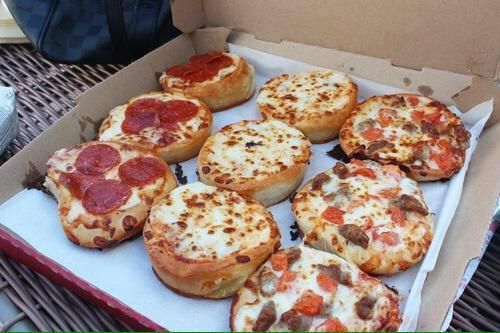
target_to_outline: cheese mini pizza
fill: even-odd
[[[233,298],[230,317],[231,330],[236,332],[263,331],[286,332],[291,331],[316,332],[354,332],[397,331],[401,321],[399,307],[399,297],[395,292],[389,289],[379,280],[369,276],[350,263],[334,255],[301,245],[300,246],[282,250],[272,255],[268,261],[249,279]]]
[[[153,207],[144,230],[144,236],[146,248],[157,276],[171,289],[184,295],[211,298],[223,298],[233,295],[266,258],[280,246],[280,233],[271,213],[261,204],[256,201],[243,197],[238,193],[196,182],[178,188],[169,193],[167,197]]]
[[[245,120],[224,127],[218,132],[210,137],[200,151],[198,159],[198,171],[200,179],[205,183],[233,190],[248,197],[258,200],[268,206],[278,203],[290,195],[300,184],[303,178],[310,155],[310,142],[300,131],[282,122],[274,120],[262,121],[253,121]]]
[[[44,185],[57,199],[61,225],[69,240],[76,244],[86,247],[97,248],[109,247],[142,231],[143,226],[150,208],[176,186],[176,181],[167,164],[158,156],[153,153],[136,149],[129,145],[110,142],[102,142],[92,141],[56,151],[47,163],[47,174]]]
[[[348,165],[339,162],[331,169],[314,177],[295,196],[292,207],[298,224],[304,235],[305,242],[319,249],[334,253],[354,263],[367,273],[389,275],[408,269],[420,260],[426,253],[432,240],[433,224],[429,212],[417,183],[406,176],[397,166],[380,164],[370,160],[362,161],[353,159]]]
[[[418,95],[407,94],[376,96],[369,98],[357,106],[342,127],[340,133],[340,143],[343,149],[349,156],[364,159],[371,159],[386,164],[397,164],[412,178],[419,181],[431,181],[450,177],[463,166],[465,158],[465,152],[469,145],[470,134],[463,125],[459,117],[453,113],[443,104],[430,98]]]
[[[158,153],[168,163],[175,163],[187,160],[197,155],[202,145],[210,134],[212,123],[212,114],[206,105],[198,100],[178,93],[171,93],[153,92],[135,97],[126,104],[114,108],[103,122],[98,133],[98,139],[102,141],[114,141],[134,145]]]
[[[261,87],[257,101],[261,113],[264,119],[274,119],[283,121],[301,130],[313,143],[322,143],[333,139],[338,136],[339,129],[357,103],[357,86],[347,75],[329,70],[320,71],[304,72],[292,74],[283,74],[268,81]]]
[[[194,97],[198,98],[208,105],[211,111],[220,111],[240,104],[250,99],[253,94],[255,83],[253,67],[242,58],[234,54],[225,52],[213,51],[201,55],[197,55],[190,58],[188,63],[171,67],[166,70],[160,78],[160,83],[165,91],[172,92],[182,92]]]

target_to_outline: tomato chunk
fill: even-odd
[[[377,192],[377,196],[378,195],[383,198],[387,199],[391,199],[395,197],[396,197],[399,192],[400,189],[397,187],[393,188],[391,188],[383,189]]]
[[[382,232],[380,235],[375,229],[372,233],[373,240],[375,241],[379,239],[380,239],[380,241],[391,246],[393,246],[399,244],[400,240],[399,235],[392,231]]]
[[[419,99],[417,97],[413,96],[409,96],[408,95],[407,100],[410,104],[413,107],[417,106],[419,103]]]
[[[292,271],[285,271],[279,278],[278,280],[277,287],[276,286],[278,292],[283,292],[287,290],[289,284],[295,280],[297,276],[297,273]]]
[[[423,119],[424,118],[427,121],[434,124],[439,121],[441,114],[439,111],[437,111],[424,115]]]
[[[376,179],[376,173],[373,169],[369,168],[358,168],[360,169],[353,170],[351,173],[351,175],[357,176],[356,175],[362,176],[373,179]]]
[[[390,215],[391,213],[391,218],[392,222],[401,226],[403,226],[405,223],[405,216],[403,211],[400,207],[396,206],[391,206],[389,209]]]
[[[382,138],[383,136],[383,130],[381,129],[372,127],[362,132],[361,131],[361,136],[366,140],[372,142],[370,141],[375,141]]]
[[[272,255],[271,256],[270,261],[273,269],[277,271],[284,271],[288,269],[288,259],[287,255],[283,252],[279,252],[281,253],[276,253]]]
[[[423,120],[424,116],[424,112],[422,111],[414,111],[411,115],[412,120],[417,123],[419,123]]]
[[[322,214],[321,217],[334,224],[341,225],[345,224],[344,223],[343,216],[345,213],[344,211],[332,206],[328,206]]]
[[[337,281],[333,279],[329,276],[323,273],[319,273],[316,278],[318,283],[319,287],[325,291],[333,293],[335,293],[337,289],[338,285],[338,281]]]
[[[311,316],[315,316],[320,312],[323,301],[323,297],[314,293],[311,291],[306,291],[296,302],[293,308],[297,311],[303,314]]]
[[[328,319],[324,322],[318,327],[318,330],[324,332],[348,332],[349,330],[338,318],[334,317]]]
[[[393,120],[392,115],[395,112],[391,109],[381,109],[378,114],[378,121],[382,127],[386,127],[390,125],[391,124]]]

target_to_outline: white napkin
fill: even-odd
[[[15,110],[15,94],[13,89],[8,87],[0,87],[0,154],[4,152],[4,151],[13,139],[19,132],[18,117],[17,113]]]

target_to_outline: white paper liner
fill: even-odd
[[[0,222],[15,232],[40,252],[68,269],[81,278],[113,296],[145,316],[172,331],[228,331],[230,300],[202,300],[179,296],[163,286],[154,276],[141,238],[126,242],[116,248],[100,251],[81,248],[68,241],[59,225],[56,202],[38,190],[24,190],[0,206]],[[472,136],[464,168],[449,181],[422,184],[423,193],[436,224],[435,235],[428,254],[422,263],[396,276],[382,279],[388,284],[400,292],[403,321],[400,331],[413,331],[416,327],[419,311],[422,286],[428,272],[433,269],[441,244],[459,201],[467,168],[478,137],[492,110],[494,104],[491,100],[478,105],[464,116],[455,108],[450,108],[462,117]],[[231,44],[229,50],[246,58],[256,68],[256,90],[269,79],[279,74],[318,69],[318,67]],[[244,119],[259,119],[255,94],[252,99],[244,104],[223,112],[214,113],[213,133],[228,124]],[[300,239],[290,239],[296,234],[290,200],[285,201],[270,208],[281,230],[283,248],[298,244]],[[337,161],[325,154],[339,142],[334,141],[324,144],[317,144],[312,147],[313,154],[304,179],[305,183],[315,175],[333,166]],[[354,77],[359,89],[360,101],[371,95],[389,94],[402,91],[396,88]],[[196,158],[180,164],[189,183],[197,181],[196,168]]]

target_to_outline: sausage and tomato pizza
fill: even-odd
[[[267,206],[273,205],[287,198],[301,183],[309,160],[311,143],[300,131],[280,121],[272,120],[262,121],[244,120],[239,122],[225,126],[220,131],[209,137],[200,151],[198,159],[198,171],[200,180],[208,184],[225,188],[236,191],[251,198],[261,201]]]
[[[181,92],[197,98],[203,101],[213,112],[223,110],[238,105],[250,99],[254,92],[255,80],[255,75],[253,67],[242,58],[235,54],[217,51],[212,51],[204,54],[192,56],[186,64],[177,65],[169,68],[164,72],[160,78],[160,83],[165,91],[170,92]]]
[[[322,143],[333,139],[338,136],[339,129],[347,118],[357,102],[357,86],[347,75],[331,70],[303,72],[292,74],[283,74],[266,82],[260,89],[257,101],[260,111],[264,119],[274,119],[283,121],[299,129],[314,143]]]
[[[212,114],[206,105],[197,99],[178,93],[171,93],[153,92],[132,98],[127,104],[115,107],[101,125],[98,135],[98,140],[105,141],[114,141],[134,145],[158,153],[168,163],[175,163],[187,160],[197,155],[201,147],[210,134],[212,123]]]
[[[230,317],[231,330],[238,332],[263,331],[357,332],[362,331],[397,331],[401,321],[399,309],[399,299],[397,294],[385,286],[381,281],[362,272],[354,265],[337,256],[302,245],[277,252],[251,276],[233,298]]]
[[[184,295],[211,298],[221,298],[233,295],[266,258],[280,246],[280,233],[271,213],[260,203],[242,196],[235,192],[197,182],[179,187],[171,192],[161,201],[154,206],[144,228],[145,245],[157,276],[170,288]]]
[[[174,177],[169,167],[160,157],[153,153],[137,149],[129,145],[117,143],[92,141],[56,151],[47,163],[47,174],[44,185],[58,201],[58,210],[62,227],[68,239],[74,243],[85,247],[98,248],[108,247],[141,232],[151,206],[162,198],[177,185]]]
[[[431,181],[450,177],[463,166],[465,158],[465,152],[469,145],[470,134],[466,129],[458,116],[453,113],[443,104],[430,98],[414,94],[396,94],[370,97],[355,108],[342,127],[339,138],[342,148],[349,156],[364,159],[370,159],[386,164],[398,164],[412,178],[418,181]]]
[[[357,265],[365,272],[373,274],[391,275],[406,270],[421,260],[429,248],[433,233],[433,223],[421,191],[415,181],[407,177],[397,166],[380,164],[369,160],[364,161],[352,159],[348,164],[339,162],[332,168],[316,176],[303,187],[294,198],[292,208],[300,228],[304,235],[304,242],[319,249],[334,253]]]

